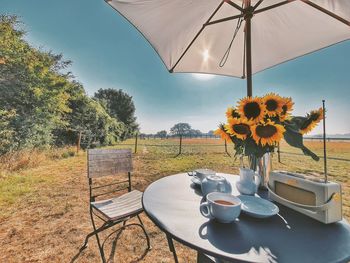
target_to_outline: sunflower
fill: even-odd
[[[322,108],[318,108],[320,109],[312,111],[307,115],[307,118],[301,126],[300,129],[300,133],[303,134],[309,133],[323,118],[324,116],[324,112]]]
[[[274,93],[268,93],[270,94],[266,94],[263,98],[264,103],[266,107],[266,113],[269,117],[273,117],[280,114],[282,111],[283,101],[282,97],[279,96]]]
[[[230,135],[226,132],[225,127],[225,125],[224,124],[220,124],[218,129],[214,131],[214,134],[220,136],[220,138],[223,140],[227,140],[225,141],[230,142],[232,141]]]
[[[236,109],[232,107],[229,107],[226,112],[226,117],[229,118],[239,118],[240,116]]]
[[[253,98],[254,97],[245,97],[239,101],[238,110],[238,112],[243,119],[248,121],[252,121],[256,123],[257,123],[264,118],[265,113],[265,109],[266,107],[261,98],[257,97]]]
[[[283,98],[282,99],[282,112],[280,114],[280,121],[283,121],[289,118],[290,114],[293,109],[294,102],[291,101],[293,100],[289,97],[285,97]]]
[[[251,127],[252,136],[255,142],[258,144],[260,143],[263,147],[267,144],[271,146],[275,145],[278,142],[283,138],[283,135],[285,131],[285,129],[282,125],[274,123],[273,121],[269,120],[266,122],[261,122]]]
[[[228,123],[225,127],[228,133],[233,136],[236,136],[238,139],[245,140],[250,133],[251,133],[250,128],[251,122],[236,118],[229,118]]]

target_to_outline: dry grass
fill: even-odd
[[[47,158],[41,159],[34,165],[19,166],[15,165],[11,166],[20,168],[10,168],[2,172],[3,176],[0,181],[0,262],[69,262],[81,244],[85,236],[91,229],[88,208],[88,192],[86,174],[86,155],[82,153],[70,158]],[[223,152],[224,148],[222,142],[215,140],[204,140],[193,139],[184,141],[184,154],[174,158],[178,150],[177,146],[170,146],[178,141],[166,140],[139,140],[138,153],[134,157],[133,187],[142,191],[152,182],[164,176],[201,167],[207,167],[218,171],[237,173],[238,162],[229,157]],[[144,256],[146,243],[141,231],[137,228],[124,230],[117,241],[117,250],[111,262],[173,262],[172,255],[169,251],[165,236],[146,216],[142,215],[143,220],[150,235],[153,249]],[[349,175],[350,167],[350,162],[329,160],[329,173],[332,180],[336,180],[342,183],[344,192],[343,199],[346,218],[350,219],[350,179]],[[303,172],[322,172],[322,162],[314,162],[307,157],[283,154],[281,165],[274,159],[273,168]],[[95,239],[91,239],[89,245],[77,262],[100,262],[99,255]],[[329,155],[336,156],[350,159],[349,143],[332,143],[328,143]],[[181,262],[195,262],[196,252],[176,243],[177,251]],[[317,142],[309,142],[310,148],[322,154],[322,146]],[[112,244],[112,239],[107,245],[106,255],[109,255]],[[293,150],[282,144],[281,150],[288,151]],[[213,144],[219,146],[198,146],[193,144]],[[165,147],[149,146],[154,144],[169,145]],[[6,167],[4,162],[1,167]],[[129,141],[124,144],[133,143]]]
[[[64,148],[53,148],[45,150],[34,149],[17,151],[8,153],[4,155],[0,156],[0,178],[5,176],[5,172],[12,172],[30,168],[36,167],[48,160],[52,160],[66,158],[71,157],[75,155],[75,149],[72,147],[66,147]]]

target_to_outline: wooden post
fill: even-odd
[[[77,143],[77,154],[78,154],[80,150],[81,140],[82,135],[82,131],[79,131]]]
[[[135,140],[135,148],[134,153],[137,153],[138,137],[138,133],[136,131]]]
[[[231,156],[228,152],[227,147],[227,142],[225,138],[224,142],[225,148],[225,152],[228,156],[232,157]]]
[[[182,152],[182,134],[180,134],[180,138],[179,147],[179,154],[178,154],[179,156]]]
[[[278,162],[281,163],[280,154],[280,145],[278,142],[277,154],[278,152]]]

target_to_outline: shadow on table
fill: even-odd
[[[251,258],[258,259],[259,262],[277,262],[277,257],[272,253],[268,247],[264,247],[260,245],[257,246],[255,245],[261,243],[256,241],[256,239],[251,239],[247,242],[244,231],[240,227],[239,220],[233,223],[227,224],[223,224],[218,222],[214,220],[211,220],[201,225],[199,229],[199,234],[201,238],[206,239],[214,246],[218,249],[224,252],[231,254],[245,254],[246,258]],[[224,239],[228,236],[235,238]],[[246,242],[242,242],[243,239]]]
[[[190,187],[193,189],[195,194],[202,197],[203,195],[201,189],[201,187],[200,186],[193,183],[191,183]]]
[[[334,261],[347,262],[350,257],[350,252],[343,248],[350,242],[349,230],[349,226],[340,222],[326,225],[308,217],[300,213],[297,213],[283,206],[279,205],[280,209],[280,215],[263,219],[253,218],[241,213],[238,221],[228,224],[224,224],[211,220],[201,225],[198,231],[201,238],[206,240],[219,250],[229,254],[244,254],[249,258],[260,261],[267,262],[283,261],[290,262],[329,262]]]

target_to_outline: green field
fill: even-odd
[[[77,251],[85,236],[91,229],[88,210],[88,191],[86,173],[86,154],[82,152],[75,156],[71,157],[73,148],[54,151],[26,153],[25,157],[20,154],[11,158],[1,158],[0,168],[0,262],[68,262]],[[239,162],[225,153],[224,143],[215,139],[184,139],[183,144],[182,154],[176,157],[179,151],[177,139],[162,140],[158,139],[138,140],[137,152],[134,157],[133,187],[142,191],[152,182],[162,177],[179,172],[189,171],[202,167],[210,168],[220,172],[237,173]],[[114,255],[115,262],[172,262],[172,256],[168,249],[164,234],[148,220],[146,216],[142,215],[150,235],[153,249],[143,256],[146,246],[142,233],[137,229],[130,229],[123,232],[117,244],[117,251]],[[281,163],[278,163],[276,153],[273,158],[273,168],[297,172],[317,174],[322,177],[323,161],[316,162],[305,156],[281,153]],[[350,162],[328,159],[329,179],[342,183],[344,214],[345,218],[350,219]],[[344,142],[328,142],[328,156],[332,157],[350,159],[350,143]],[[95,239],[91,239],[90,245],[77,262],[99,262],[99,256]],[[181,262],[195,262],[195,252],[177,243],[176,245]],[[321,156],[323,152],[322,142],[307,142],[307,146]],[[134,148],[134,140],[129,140],[113,147],[120,148]],[[280,151],[295,153],[300,152],[282,143]],[[113,239],[107,246],[107,256]],[[232,155],[232,146],[228,145],[228,150]]]

